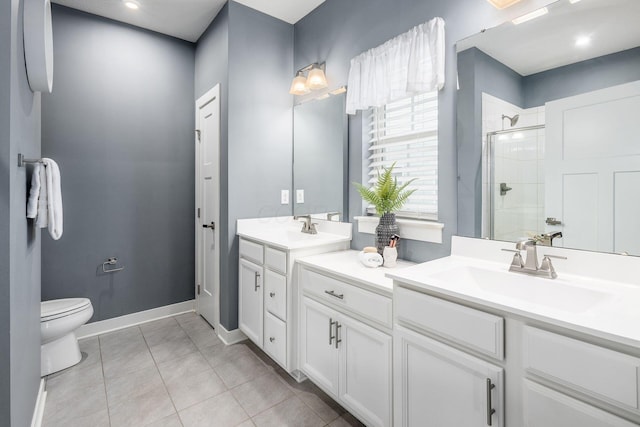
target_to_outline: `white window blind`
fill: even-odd
[[[433,220],[437,220],[438,196],[437,192],[438,166],[438,91],[433,91],[386,104],[369,110],[365,139],[368,138],[369,148],[368,183],[372,186],[376,183],[378,175],[383,169],[391,167],[395,161],[394,175],[400,184],[414,178],[418,178],[408,187],[417,189],[409,199],[398,216]],[[375,213],[374,207],[368,207],[368,213]]]

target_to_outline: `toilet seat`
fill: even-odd
[[[41,323],[68,316],[86,309],[92,304],[88,298],[69,298],[67,299],[61,299],[41,302]]]

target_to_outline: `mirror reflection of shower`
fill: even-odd
[[[483,165],[482,236],[497,240],[514,241],[545,233],[544,211],[545,193],[544,188],[545,106],[524,109],[485,93],[482,99]]]

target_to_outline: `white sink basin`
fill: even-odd
[[[584,312],[608,300],[612,295],[606,292],[593,289],[562,279],[548,279],[529,276],[522,274],[505,271],[499,271],[469,266],[461,266],[429,275],[430,278],[440,281],[458,284],[464,286],[474,286],[481,291],[523,301],[527,303],[542,306],[556,310],[577,313]]]

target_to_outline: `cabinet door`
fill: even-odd
[[[304,296],[302,303],[301,310],[300,357],[301,369],[315,383],[322,387],[334,397],[338,396],[338,380],[339,372],[338,367],[339,351],[336,345],[335,328],[338,315],[335,311]]]
[[[244,259],[240,259],[239,278],[239,328],[253,341],[261,348],[263,347],[263,304],[262,267]]]
[[[463,426],[468,427],[503,426],[503,369],[492,365],[460,351],[402,327],[396,325],[394,332],[394,414],[396,426],[421,427],[440,427]]]
[[[392,340],[390,336],[360,322],[342,315],[339,319],[338,335],[340,352],[340,397],[350,410],[363,418],[368,426],[391,426],[392,389]]]

